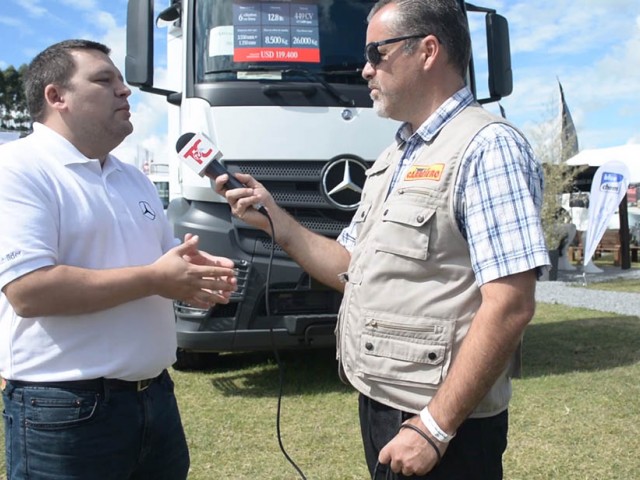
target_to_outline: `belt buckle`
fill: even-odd
[[[141,380],[137,381],[137,383],[136,388],[137,392],[141,392],[145,390],[149,387],[153,380],[154,379],[143,379],[145,380]]]

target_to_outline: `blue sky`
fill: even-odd
[[[577,130],[581,149],[607,147],[630,143],[640,143],[640,2],[635,0],[477,0],[473,4],[494,8],[508,19],[510,27],[514,93],[501,102],[510,120],[532,137],[541,124],[550,123],[555,118],[558,99],[557,78],[561,81]],[[114,62],[123,70],[125,40],[126,0],[0,0],[0,67],[28,63],[33,55],[52,43],[69,38],[87,38],[103,42],[112,48]],[[117,152],[124,161],[136,153],[139,145],[153,152],[156,159],[162,158],[166,143],[164,112],[165,104],[162,97],[135,92],[132,100],[135,131]],[[156,0],[156,12],[168,5],[170,0]],[[476,21],[471,21],[475,39],[482,26]],[[161,81],[166,73],[160,63],[155,77]],[[478,52],[477,64],[483,63],[482,53]]]

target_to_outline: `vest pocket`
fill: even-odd
[[[368,202],[361,202],[358,208],[355,212],[352,218],[352,223],[363,223],[367,218],[372,206],[372,204]]]
[[[435,210],[421,205],[415,205],[404,203],[390,203],[384,207],[380,224],[375,235],[375,250],[426,261],[428,254],[428,250],[430,230],[429,220],[435,214]]]
[[[395,322],[387,323],[380,319],[368,318],[360,339],[357,370],[361,376],[375,378],[392,384],[405,385],[439,385],[446,375],[450,361],[450,347],[451,327],[445,322],[430,319],[428,323],[422,318],[403,324]]]

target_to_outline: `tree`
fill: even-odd
[[[0,129],[11,131],[29,132],[31,129],[31,121],[27,105],[26,97],[23,86],[23,80],[27,65],[22,65],[17,71],[12,65],[0,71]]]

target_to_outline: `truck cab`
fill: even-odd
[[[362,72],[368,13],[375,2],[367,0],[268,0],[173,0],[156,18],[167,26],[167,65],[170,88],[157,88],[153,78],[154,15],[153,0],[128,0],[126,82],[148,93],[166,96],[168,104],[168,150],[170,159],[170,201],[167,213],[178,239],[188,232],[199,235],[203,250],[234,259],[238,273],[238,288],[230,303],[205,310],[178,302],[174,304],[179,351],[177,368],[204,366],[216,352],[332,347],[335,343],[334,332],[341,294],[314,281],[269,236],[233,217],[225,199],[215,193],[209,179],[200,177],[177,161],[175,142],[185,132],[202,132],[212,140],[223,155],[221,162],[229,171],[249,173],[270,191],[277,202],[304,226],[327,237],[336,238],[357,210],[366,170],[392,140],[399,123],[376,116]],[[498,100],[512,91],[507,21],[494,11],[462,3],[464,10],[480,12],[486,17],[489,82],[489,97],[480,101]],[[475,92],[474,70],[471,63],[467,80]]]

